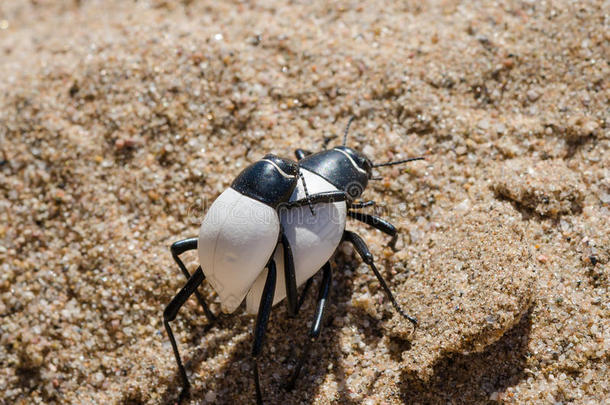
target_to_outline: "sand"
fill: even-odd
[[[93,1],[39,1],[3,0],[0,9],[0,403],[173,404],[178,398],[180,380],[162,321],[162,310],[185,282],[167,249],[172,242],[195,235],[207,207],[245,166],[271,152],[290,158],[297,147],[315,151],[337,144],[349,116],[356,116],[348,142],[377,162],[423,155],[427,161],[378,170],[384,180],[373,182],[362,197],[379,203],[372,211],[392,221],[400,230],[396,253],[388,247],[389,237],[354,220],[347,224],[365,239],[402,307],[421,321],[416,332],[392,310],[374,276],[348,245],[337,249],[331,298],[321,339],[312,348],[302,379],[291,393],[282,389],[306,336],[315,305],[312,293],[297,319],[288,319],[284,304],[274,308],[262,361],[262,380],[267,403],[363,404],[490,403],[600,404],[610,402],[610,312],[609,273],[610,247],[610,67],[610,5],[607,1],[355,2],[307,2]],[[188,403],[252,403],[254,394],[250,356],[253,321],[242,309],[210,329],[195,300],[189,300],[173,324],[193,388]],[[215,295],[206,284],[200,291],[213,302]],[[196,268],[195,254],[187,254],[188,266]]]

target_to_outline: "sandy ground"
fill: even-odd
[[[0,12],[0,404],[39,403],[171,404],[177,400],[180,381],[160,314],[184,282],[167,249],[171,242],[195,235],[206,208],[245,166],[270,152],[289,157],[298,146],[315,151],[336,144],[349,116],[356,115],[348,143],[378,162],[423,154],[428,161],[378,170],[384,180],[371,183],[364,197],[379,202],[374,211],[395,223],[401,231],[396,254],[387,247],[388,237],[351,220],[347,226],[364,236],[402,306],[421,321],[416,333],[392,310],[372,273],[349,247],[340,247],[335,259],[332,296],[322,336],[315,345],[296,389],[288,394],[282,387],[305,340],[315,303],[311,295],[298,318],[288,320],[284,304],[274,308],[262,363],[263,385],[268,403],[364,404],[485,403],[610,403],[610,297],[609,293],[610,227],[610,88],[610,5],[609,1],[353,2],[308,2],[92,1],[1,1]],[[192,385],[191,403],[252,403],[254,392],[249,356],[253,318],[240,311],[211,328],[193,299],[183,309],[174,325]],[[202,293],[214,300],[210,286],[201,287]],[[196,266],[196,256],[187,254],[190,267]]]

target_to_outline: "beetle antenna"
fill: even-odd
[[[423,157],[416,157],[414,158],[410,158],[402,160],[383,163],[373,164],[372,167],[378,167],[395,165],[408,162],[420,160],[425,160],[425,158]]]
[[[313,215],[315,216],[315,214],[311,200],[311,198],[308,192],[308,191],[304,177],[301,171],[299,169],[299,175],[301,180],[303,184],[304,190],[309,207],[312,214]]]
[[[349,129],[351,124],[355,119],[356,118],[355,116],[351,116],[346,126],[344,133],[343,145],[345,147],[348,134]]]

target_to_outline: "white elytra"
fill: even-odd
[[[334,253],[342,238],[345,229],[347,206],[344,201],[332,203],[320,203],[313,206],[316,216],[312,215],[308,205],[281,212],[280,221],[291,246],[294,262],[297,286],[302,285],[306,280],[319,271]],[[267,269],[262,269],[246,297],[246,304],[248,313],[257,314],[261,297],[267,275]],[[286,296],[283,255],[283,247],[279,244],[274,256],[277,272],[277,281],[274,296],[274,305],[283,300]],[[318,175],[302,168],[300,170],[305,180],[309,195],[327,191],[336,191],[337,188]],[[300,182],[289,200],[293,201],[306,198],[302,182]]]
[[[199,232],[198,247],[199,261],[207,280],[218,294],[223,312],[228,313],[235,311],[263,270],[277,245],[279,230],[279,218],[277,212],[269,206],[229,188],[216,199],[205,216]]]

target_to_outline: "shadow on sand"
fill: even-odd
[[[526,376],[524,371],[528,354],[528,345],[531,329],[531,309],[524,314],[519,322],[508,331],[496,342],[486,348],[483,352],[466,354],[449,354],[441,358],[433,367],[433,374],[428,381],[424,381],[406,371],[402,373],[401,396],[405,404],[481,404],[492,403],[489,396],[495,392],[501,392],[516,384]]]
[[[350,303],[355,283],[345,271],[359,266],[360,262],[356,256],[349,258],[339,254],[333,267],[333,282],[321,336],[313,345],[295,388],[291,391],[286,391],[284,385],[289,378],[308,336],[309,326],[314,314],[322,273],[316,275],[313,284],[297,317],[293,319],[288,317],[283,303],[279,304],[272,310],[260,365],[261,381],[265,403],[300,403],[314,397],[330,368],[339,387],[336,402],[343,404],[358,404],[347,395],[346,380],[347,376],[339,360],[345,356],[341,352],[338,335],[341,328],[333,324],[335,319],[341,319],[351,314],[350,326],[365,330],[378,328],[380,332],[367,337],[366,344],[376,343],[383,335],[383,327],[381,323],[362,311],[352,307]],[[255,403],[255,394],[250,355],[252,347],[251,331],[255,317],[241,315],[220,317],[216,325],[209,327],[195,327],[195,322],[187,327],[191,337],[189,346],[183,344],[180,349],[184,360],[188,357],[186,365],[188,373],[218,353],[218,346],[234,343],[229,360],[224,362],[225,366],[215,371],[204,383],[195,384],[190,376],[193,385],[189,397],[181,403],[200,403],[208,392],[195,386],[213,387],[218,395],[214,402],[218,404],[251,403]],[[176,404],[179,396],[180,378],[177,372],[172,380],[158,382],[172,386],[161,399],[163,404]],[[221,329],[221,333],[201,344],[207,332]],[[247,338],[235,341],[234,336],[245,333]],[[200,346],[194,352],[188,353],[189,347]],[[221,392],[231,392],[235,395],[222,395]],[[241,380],[244,384],[239,386]]]
[[[383,323],[350,304],[355,282],[344,270],[360,266],[358,258],[339,255],[333,269],[333,284],[321,336],[312,348],[295,389],[289,392],[285,390],[284,386],[308,337],[309,325],[313,316],[321,274],[315,275],[315,281],[298,316],[293,319],[288,317],[284,305],[278,304],[272,312],[261,360],[261,383],[266,403],[300,403],[314,398],[324,380],[330,372],[338,385],[338,392],[332,403],[354,405],[359,402],[350,397],[346,381],[348,373],[342,367],[344,355],[341,350],[339,338],[341,325],[334,320],[350,317],[350,326],[359,329],[367,345],[377,345],[384,335]],[[401,376],[400,394],[404,404],[466,404],[490,403],[489,395],[515,385],[526,376],[524,372],[531,325],[531,310],[523,315],[522,319],[496,342],[480,353],[462,354],[448,354],[435,364],[432,377],[427,381],[421,380],[417,375],[404,371]],[[196,322],[188,322],[190,344],[180,349],[189,359],[186,364],[187,370],[197,369],[200,364],[217,355],[221,346],[232,344],[230,358],[222,368],[215,370],[205,381],[193,384],[189,398],[182,403],[201,403],[207,392],[200,386],[213,387],[218,395],[214,402],[219,404],[256,403],[250,356],[252,341],[251,334],[253,316],[222,316],[213,328],[196,326]],[[172,380],[158,382],[171,386],[162,398],[163,404],[176,404],[179,396],[180,378],[177,372]],[[391,340],[393,358],[398,361],[402,352],[410,350],[410,343]],[[201,344],[209,330],[223,331]],[[188,346],[198,348],[188,356]],[[236,340],[235,336],[245,334],[245,338]]]

